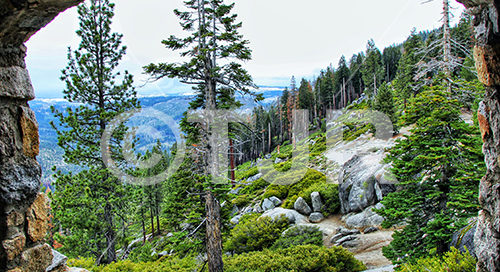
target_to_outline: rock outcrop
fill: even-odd
[[[385,155],[384,151],[379,151],[374,153],[357,154],[344,164],[339,175],[339,196],[341,204],[341,210],[342,214],[346,214],[354,212],[361,212],[366,208],[379,202],[385,196],[389,193],[395,190],[395,186],[391,183],[388,165],[381,164]]]
[[[280,208],[276,208],[265,212],[260,216],[263,217],[270,217],[274,219],[276,219],[282,216],[283,216],[287,217],[290,223],[295,224],[302,224],[309,223],[307,217],[301,214],[295,210]]]
[[[51,247],[43,242],[48,227],[48,211],[49,205],[46,195],[39,194],[41,182],[41,169],[36,160],[39,149],[38,124],[27,102],[35,97],[34,90],[25,64],[26,48],[24,44],[32,35],[47,24],[61,12],[70,7],[78,4],[82,0],[2,0],[0,4],[0,158],[0,271],[17,271],[44,272],[51,263],[53,257]]]
[[[478,257],[477,271],[500,271],[500,94],[500,32],[499,11],[500,3],[496,0],[457,0],[465,5],[474,17],[473,24],[476,44],[474,48],[474,56],[479,79],[486,87],[486,94],[478,112],[478,119],[484,144],[483,148],[487,168],[487,172],[481,181],[479,191],[479,200],[481,207],[478,218],[478,224],[475,235],[475,250]]]

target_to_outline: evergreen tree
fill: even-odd
[[[377,91],[384,79],[384,71],[382,55],[379,49],[375,45],[374,40],[369,40],[367,45],[366,56],[362,68],[362,76],[366,89],[366,93],[372,98],[376,96]]]
[[[309,117],[312,118],[313,116],[313,112],[314,96],[311,85],[306,79],[302,79],[300,85],[298,92],[299,101],[298,102],[298,107],[301,109],[305,109],[309,110]]]
[[[393,133],[397,133],[397,123],[396,112],[394,104],[394,101],[392,93],[392,87],[387,84],[388,83],[383,83],[380,88],[374,103],[373,108],[374,110],[379,111],[387,115],[390,119],[394,129]]]
[[[392,82],[394,79],[398,70],[399,66],[399,61],[401,57],[402,53],[401,52],[401,45],[397,46],[393,45],[388,47],[383,50],[383,61],[385,69],[385,81],[388,82]]]
[[[173,11],[179,18],[183,30],[191,34],[183,39],[173,36],[162,42],[166,47],[172,50],[182,50],[181,56],[189,59],[181,64],[173,63],[151,64],[145,67],[145,71],[156,79],[166,77],[179,79],[185,83],[194,85],[197,96],[190,104],[190,109],[205,109],[209,110],[234,108],[240,105],[235,98],[235,92],[253,95],[259,99],[250,89],[254,86],[251,76],[243,69],[241,64],[232,60],[246,61],[251,59],[251,51],[248,47],[248,41],[244,40],[238,31],[242,24],[236,21],[237,16],[231,13],[234,4],[227,5],[221,0],[191,0],[184,2],[189,11],[182,12],[178,10]],[[206,250],[208,257],[208,267],[210,272],[223,271],[220,204],[217,198],[217,188],[209,182],[212,166],[209,160],[213,155],[215,144],[209,141],[215,140],[210,137],[212,129],[210,125],[199,124],[195,125],[184,119],[181,124],[188,137],[188,143],[196,147],[192,149],[190,155],[193,162],[190,173],[203,177],[202,182],[205,182],[206,242]]]
[[[339,61],[337,70],[335,71],[334,84],[335,95],[336,99],[335,104],[338,105],[337,108],[342,108],[346,107],[349,101],[348,96],[348,91],[347,89],[349,81],[350,72],[348,67],[344,56],[343,55]]]
[[[408,100],[416,94],[420,86],[417,85],[415,81],[415,77],[418,71],[417,64],[421,59],[419,51],[423,44],[421,37],[413,30],[410,37],[407,39],[403,45],[403,54],[399,62],[399,69],[396,76],[395,87],[397,90],[396,96],[399,100],[403,102],[403,107],[405,110]]]
[[[415,127],[408,136],[401,140],[391,149],[386,161],[393,164],[393,172],[399,181],[397,191],[388,195],[382,202],[385,207],[376,212],[385,217],[383,227],[388,227],[404,223],[404,228],[395,232],[391,244],[383,249],[384,255],[395,263],[403,262],[428,255],[430,251],[440,254],[445,252],[453,234],[467,223],[466,219],[477,214],[478,208],[477,194],[479,181],[485,170],[478,129],[470,126],[460,119],[460,108],[457,101],[450,98],[445,86],[436,86],[421,93],[414,98],[404,118],[406,124],[415,123]]]
[[[63,231],[62,241],[64,245],[63,250],[71,256],[95,256],[97,264],[116,261],[115,249],[119,216],[126,210],[128,192],[117,178],[108,171],[101,158],[100,145],[101,136],[109,121],[119,114],[138,106],[132,76],[125,71],[119,84],[120,72],[115,71],[126,50],[121,44],[122,35],[111,32],[111,20],[114,14],[114,5],[107,0],[92,0],[81,4],[78,8],[80,23],[80,29],[76,32],[81,40],[78,50],[73,52],[69,48],[68,59],[68,66],[63,70],[61,79],[66,83],[64,98],[70,102],[81,103],[77,108],[68,108],[64,113],[51,108],[58,120],[57,124],[51,123],[58,133],[58,144],[64,151],[64,159],[67,163],[80,166],[83,170],[78,173],[64,173],[59,170],[56,174],[55,191],[52,196],[56,220]],[[112,142],[117,143],[122,139],[125,131],[123,127],[113,134]],[[120,148],[113,144],[110,150],[114,155],[119,154]]]

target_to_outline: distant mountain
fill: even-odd
[[[70,103],[62,99],[36,99],[29,102],[30,106],[35,113],[39,125],[40,139],[40,153],[38,160],[42,168],[42,181],[45,186],[50,186],[53,179],[53,165],[63,171],[77,171],[78,167],[66,164],[63,159],[63,151],[58,145],[57,134],[50,124],[51,121],[58,123],[50,109],[53,105],[57,110],[62,111],[69,107],[78,107],[80,104]],[[139,116],[132,119],[127,124],[138,129],[136,133],[140,140],[137,148],[139,152],[149,149],[159,140],[164,146],[169,146],[175,142],[174,134],[162,118],[152,118],[149,116]],[[169,117],[177,124],[181,119],[184,112],[186,111],[193,97],[193,95],[178,95],[139,97],[141,107],[147,111],[156,110]],[[265,100],[259,103],[264,106],[274,103],[279,96],[281,95],[283,88],[279,87],[261,87],[260,91],[263,95]],[[244,112],[250,112],[258,104],[248,97],[240,97],[239,99],[244,105],[240,110]]]

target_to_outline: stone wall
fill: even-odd
[[[41,169],[36,160],[39,149],[38,125],[34,115],[27,102],[35,97],[33,87],[25,63],[26,49],[23,44],[37,31],[48,23],[63,10],[80,2],[76,0],[0,0],[0,158],[0,271],[18,272],[22,271],[37,272],[44,272],[51,263],[52,259],[52,249],[44,242],[48,227],[49,203],[48,198],[40,192],[40,185]]]
[[[478,114],[478,118],[484,143],[483,150],[487,167],[487,173],[480,182],[479,199],[481,206],[475,240],[476,253],[478,257],[477,271],[500,271],[500,143],[500,53],[499,0],[459,0],[471,11],[474,16],[473,24],[476,42],[474,53],[479,78],[486,87],[486,96],[480,106]]]

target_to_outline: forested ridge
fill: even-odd
[[[166,150],[160,141],[150,150],[135,153],[138,163],[156,158],[153,168],[130,167],[123,150],[136,148],[119,145],[130,135],[123,124],[113,127],[105,153],[128,175],[138,181],[157,176],[176,163],[175,157],[183,155],[177,169],[169,177],[153,183],[142,184],[127,182],[114,174],[102,158],[101,136],[106,133],[116,117],[132,109],[141,107],[133,83],[133,76],[117,68],[127,49],[122,43],[122,35],[111,30],[115,5],[108,0],[89,0],[78,6],[80,46],[68,51],[68,63],[61,76],[66,85],[65,100],[79,104],[64,111],[52,107],[57,122],[52,122],[66,163],[78,166],[74,172],[55,171],[53,189],[50,193],[53,211],[52,228],[49,239],[52,246],[69,257],[68,265],[98,271],[361,271],[372,265],[355,258],[366,236],[376,232],[393,234],[382,250],[386,262],[391,262],[397,271],[475,271],[474,249],[463,247],[461,241],[474,226],[478,209],[478,183],[486,171],[481,147],[482,143],[476,113],[485,88],[478,80],[472,54],[473,38],[470,15],[463,13],[457,25],[450,26],[448,1],[444,1],[443,27],[423,32],[412,30],[406,40],[380,50],[372,39],[368,40],[365,51],[347,58],[343,56],[310,80],[291,77],[290,84],[273,104],[256,106],[250,111],[241,113],[239,121],[229,123],[227,134],[219,135],[216,129],[218,116],[210,113],[241,109],[240,95],[259,103],[262,99],[244,63],[251,59],[251,43],[240,34],[241,23],[233,12],[234,5],[222,0],[189,0],[175,13],[185,33],[182,37],[171,36],[162,41],[166,49],[181,56],[183,63],[150,63],[143,68],[152,80],[174,78],[192,86],[196,94],[189,104],[190,112],[207,112],[203,121],[194,121],[187,111],[180,121],[183,139]],[[332,161],[331,150],[358,143],[369,147],[341,162]],[[383,127],[377,126],[368,118],[375,111],[390,121]],[[377,129],[388,131],[382,146],[370,146],[378,140]],[[343,221],[338,229],[326,230],[318,223]],[[305,118],[305,134],[297,130],[299,118]],[[357,176],[373,166],[376,171],[363,179]],[[382,161],[365,161],[371,156],[383,156]],[[355,216],[363,217],[359,225],[352,223]],[[227,162],[218,158],[222,154],[227,157]]]

